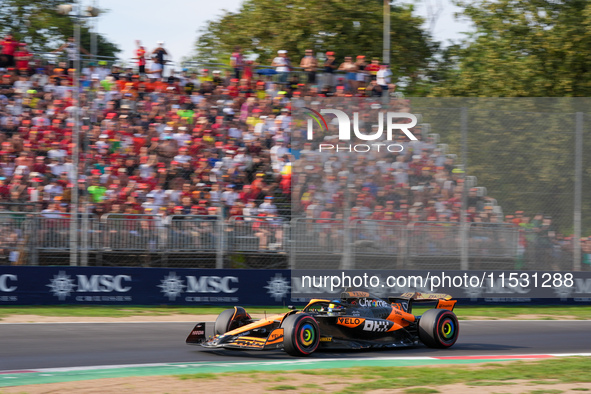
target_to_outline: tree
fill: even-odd
[[[455,59],[454,67],[447,67],[444,80],[432,93],[437,96],[540,97],[591,96],[591,3],[585,0],[480,0],[470,1],[458,0],[457,4],[464,7],[463,15],[470,18],[476,29],[460,46],[450,48],[447,59]]]
[[[69,37],[73,36],[73,19],[68,16],[59,15],[56,11],[58,4],[72,3],[72,0],[0,0],[0,35],[12,33],[17,40],[27,43],[33,52],[44,52],[52,50],[58,47]],[[101,35],[97,35],[97,55],[114,57],[121,49]],[[83,19],[81,31],[81,45],[90,51],[90,32]]]
[[[235,13],[227,12],[217,19],[207,23],[196,43],[197,56],[196,60],[204,62],[228,62],[229,57],[235,46],[241,46],[246,53],[258,55],[257,61],[262,64],[270,64],[279,49],[287,50],[292,63],[298,64],[306,48],[311,48],[316,52],[335,51],[338,61],[347,56],[364,55],[368,58],[382,56],[383,2],[362,0],[289,0],[285,1],[273,0],[246,0],[239,11]],[[391,7],[391,39],[392,47],[391,60],[394,77],[407,76],[413,81],[419,80],[431,57],[437,48],[437,44],[431,41],[429,34],[422,29],[423,19],[412,15],[412,7],[407,5],[401,6],[396,5]]]

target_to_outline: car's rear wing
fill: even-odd
[[[407,292],[399,296],[387,297],[390,303],[402,303],[407,305],[406,312],[411,313],[412,311],[412,304],[415,302],[437,302],[436,309],[446,309],[452,311],[457,301],[458,300],[452,300],[452,296],[447,294],[441,293],[427,293],[411,292]]]

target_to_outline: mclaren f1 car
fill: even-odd
[[[186,339],[187,344],[198,345],[208,348],[254,350],[283,349],[289,354],[295,356],[307,356],[319,349],[358,349],[403,347],[412,346],[422,343],[429,347],[438,348],[449,348],[457,341],[459,332],[458,320],[453,310],[457,301],[447,294],[433,294],[407,293],[384,300],[365,291],[346,289],[338,300],[313,299],[300,311],[291,306],[288,312],[271,316],[258,320],[253,319],[244,308],[238,306],[224,311],[218,316],[212,328],[205,323],[197,323]],[[413,315],[412,308],[414,303],[427,301],[437,302],[435,308],[426,310],[422,315]]]

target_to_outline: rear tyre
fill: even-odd
[[[248,324],[251,320],[250,316],[246,312],[243,307],[237,307],[225,310],[219,314],[215,322],[214,329],[214,335],[221,335],[240,327],[243,325]]]
[[[419,339],[427,346],[433,348],[449,348],[457,341],[459,333],[459,324],[456,315],[451,311],[443,309],[432,309],[426,311],[421,317],[419,321]]]
[[[282,325],[284,329],[284,338],[283,342],[286,353],[293,356],[307,356],[314,352],[318,347],[320,338],[320,333],[318,324],[314,318],[307,314],[298,313],[290,315],[285,318]]]

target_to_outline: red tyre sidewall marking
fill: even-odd
[[[438,339],[441,345],[448,347],[452,346],[457,340],[459,332],[459,326],[454,320],[450,313],[445,313],[440,316],[439,316],[436,326],[435,324],[435,329],[437,336]],[[454,327],[457,331],[456,330],[455,338],[453,342],[449,344],[442,340],[441,341],[440,328],[440,323],[442,319],[448,317],[449,315],[450,319],[454,322],[456,327]]]

